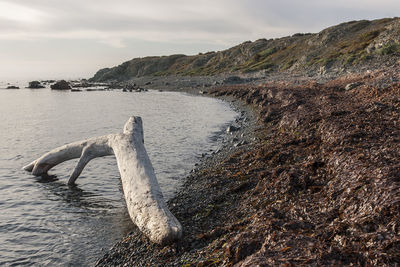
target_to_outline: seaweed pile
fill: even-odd
[[[323,82],[311,79],[273,82],[257,85],[239,85],[214,88],[211,93],[218,97],[234,97],[255,108],[258,113],[259,126],[254,134],[257,141],[237,150],[234,154],[204,168],[188,177],[183,190],[169,202],[172,211],[182,223],[185,229],[184,238],[178,243],[165,247],[159,247],[150,243],[136,231],[116,245],[97,265],[140,265],[212,266],[339,265],[365,265],[392,266],[400,263],[400,73],[396,67],[383,70],[349,75]]]

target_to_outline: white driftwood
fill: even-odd
[[[80,158],[76,166],[69,179],[68,184],[73,185],[85,166],[93,158],[111,155],[115,155],[122,180],[122,185],[127,206],[131,219],[143,233],[147,235],[151,241],[160,244],[165,244],[173,241],[181,237],[182,233],[182,228],[180,223],[169,210],[165,202],[159,185],[156,178],[153,167],[144,146],[143,131],[142,121],[140,117],[130,117],[125,125],[122,133],[108,135],[76,142],[59,147],[52,150],[23,168],[25,170],[30,172],[34,175],[39,176],[47,173],[50,169],[58,164],[71,159]]]

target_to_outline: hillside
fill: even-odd
[[[387,18],[371,21],[363,20],[344,23],[326,29],[318,33],[294,34],[293,36],[274,39],[262,39],[252,42],[248,41],[224,51],[212,52],[190,56],[182,55],[176,55],[157,57],[136,58],[115,67],[101,69],[90,79],[95,82],[114,81],[125,81],[135,77],[150,76],[185,75],[191,76],[214,75],[229,73],[245,74],[259,71],[268,72],[293,71],[298,72],[314,72],[323,73],[330,70],[342,71],[346,69],[367,65],[380,67],[383,61],[387,66],[397,62],[400,56],[400,18]]]

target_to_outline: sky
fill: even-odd
[[[90,78],[100,68],[115,66],[136,57],[178,54],[196,54],[203,52],[223,50],[248,40],[254,41],[261,38],[277,38],[300,32],[318,32],[327,27],[351,20],[370,19],[400,16],[400,0],[392,0],[234,0],[111,0],[0,0],[0,80],[35,79],[57,79]]]

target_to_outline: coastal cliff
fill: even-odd
[[[146,76],[166,76],[170,75],[193,76],[201,76],[227,74],[248,74],[261,72],[261,75],[273,72],[284,72],[323,73],[329,71],[341,72],[362,66],[381,65],[392,65],[400,56],[400,18],[389,18],[370,21],[365,20],[343,23],[326,29],[318,33],[300,33],[287,37],[272,39],[260,39],[254,42],[248,41],[223,51],[203,53],[191,56],[181,55],[173,55],[169,56],[136,58],[115,67],[100,69],[90,80],[94,82],[117,81],[124,81],[134,78]]]

